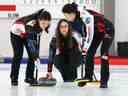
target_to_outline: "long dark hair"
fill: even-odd
[[[62,48],[64,47],[64,40],[66,40],[68,44],[67,43],[67,48],[72,48],[72,32],[70,24],[66,19],[61,19],[58,23],[56,30],[56,44],[57,48],[61,49]],[[62,22],[66,22],[68,24],[68,28],[69,28],[67,37],[63,38],[65,37],[61,34],[60,30],[60,26]]]
[[[35,27],[38,27],[39,29],[39,24],[38,20],[46,20],[51,21],[51,17],[52,18],[50,13],[47,11],[42,10],[42,12],[39,12],[36,17],[36,22]],[[48,29],[50,26],[50,24],[45,30],[48,34]]]
[[[86,30],[86,26],[81,17],[80,16],[80,11],[78,9],[78,5],[77,4],[73,2],[74,3],[69,4],[71,3],[64,5],[63,9],[62,7],[62,12],[65,13],[70,13],[68,14],[72,13],[76,14],[76,17],[74,21],[73,20],[73,24],[74,22],[78,22],[82,24],[82,29]],[[83,36],[86,36],[86,33],[82,33]],[[77,31],[78,31],[78,30],[77,29]]]

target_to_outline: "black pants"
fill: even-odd
[[[75,49],[73,49],[68,52],[67,51],[68,55],[57,55],[55,58],[55,63],[54,63],[56,67],[60,72],[65,83],[66,82],[70,82],[74,81],[77,77],[77,68],[81,63],[81,58],[82,58],[81,54],[78,49],[73,48]]]
[[[108,81],[109,77],[109,63],[108,56],[108,52],[113,40],[113,36],[111,39],[105,38],[104,37],[105,34],[104,33],[96,32],[94,34],[94,38],[90,47],[87,54],[85,66],[86,66],[85,69],[85,78],[90,79],[92,79],[93,75],[94,67],[94,57],[97,49],[100,44],[102,43],[101,48],[101,81],[106,82]],[[102,57],[107,57],[107,59],[106,59]]]
[[[13,54],[15,54],[13,56],[11,68],[11,74],[10,75],[11,79],[16,80],[18,80],[19,71],[20,65],[22,58],[24,49],[24,45],[27,51],[28,55],[29,59],[28,57],[28,62],[26,72],[26,78],[33,78],[34,73],[34,69],[35,65],[34,67],[34,61],[30,52],[29,48],[28,47],[27,40],[23,39],[22,39],[18,36],[17,36],[12,33],[11,34],[11,42],[13,50]]]

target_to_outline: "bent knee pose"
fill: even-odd
[[[34,74],[34,60],[38,58],[39,56],[39,42],[37,42],[37,38],[41,39],[40,38],[40,33],[43,31],[47,31],[51,18],[50,13],[42,9],[37,12],[28,16],[23,16],[25,17],[20,18],[17,20],[15,22],[12,26],[11,31],[11,42],[13,50],[13,56],[11,68],[11,75],[10,73],[11,83],[13,85],[18,85],[18,80],[20,64],[23,55],[23,51],[24,47],[26,48],[28,55],[28,62],[26,72],[25,82],[29,83],[33,83],[35,82],[33,74]],[[34,46],[37,51],[37,53],[35,54],[33,54],[30,46],[28,45],[32,45],[32,42],[27,42],[32,40],[35,40],[35,46]],[[32,25],[28,25],[29,22],[31,21],[34,20],[34,23]]]
[[[68,21],[64,19],[63,19],[59,21],[56,31],[56,33],[55,38],[54,36],[50,44],[49,60],[48,67],[48,78],[51,78],[52,76],[52,65],[54,64],[57,69],[58,69],[61,74],[64,81],[65,82],[70,82],[76,79],[77,77],[77,68],[80,64],[81,55],[81,51],[80,50],[78,41],[73,37],[73,33],[71,29],[70,30],[70,25]]]
[[[80,17],[80,11],[78,9],[76,4],[72,3],[73,4],[66,4],[63,8],[63,10],[62,10],[67,20],[70,21],[73,29],[74,30],[79,33],[84,37],[86,38],[85,46],[87,46],[82,50],[85,52],[87,52],[86,64],[85,71],[86,73],[84,77],[86,79],[92,80],[93,73],[94,67],[93,59],[97,49],[100,43],[102,42],[101,55],[102,59],[101,57],[102,62],[101,69],[101,87],[108,84],[107,83],[109,77],[109,73],[108,60],[103,58],[107,58],[108,54],[108,51],[113,40],[114,36],[114,28],[113,24],[102,15],[94,11],[90,10],[84,10],[82,11],[86,13],[85,15]],[[88,23],[93,19],[87,19],[86,17],[90,16],[88,14],[92,15],[94,20],[94,25],[92,24],[90,28],[94,27],[93,28],[89,33],[88,31]],[[83,27],[81,26],[86,25]],[[82,17],[84,18],[81,18]]]
[[[111,46],[112,42],[114,38],[114,27],[113,25],[108,19],[104,18],[104,16],[91,10],[88,10],[88,12],[90,12],[93,16],[94,14],[94,25],[95,23],[94,30],[95,30],[94,33],[93,40],[87,54],[86,59],[85,78],[86,79],[92,80],[94,69],[94,57],[98,47],[99,47],[100,44],[102,44],[101,47],[101,74],[100,72],[101,76],[101,82],[100,87],[103,88],[107,88],[108,84],[107,85],[109,78],[109,56],[108,58],[109,49]]]

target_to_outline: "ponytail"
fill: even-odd
[[[64,5],[63,9],[62,7],[62,12],[65,13],[70,13],[68,14],[72,13],[76,14],[76,20],[80,19],[80,11],[78,9],[78,5],[77,4],[73,2],[72,4],[68,4]]]

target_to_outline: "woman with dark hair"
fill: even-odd
[[[63,8],[62,11],[64,14],[64,15],[66,18],[71,24],[73,30],[78,32],[79,33],[84,37],[86,36],[86,28],[85,24],[80,16],[80,11],[78,9],[78,5],[74,3],[70,4],[63,5],[65,6]]]
[[[100,48],[101,58],[101,70],[100,75],[101,73],[101,77],[100,82],[101,80],[100,88],[107,88],[108,86],[109,74],[110,76],[109,69],[109,50],[114,39],[114,33],[115,35],[114,26],[111,21],[107,19],[101,14],[91,10],[87,10],[88,12],[94,16],[94,24],[95,24],[94,28],[95,32],[94,33],[94,37],[90,47],[87,54],[86,59],[85,78],[85,79],[92,80],[93,75],[94,71],[94,57],[99,46],[101,43],[101,50]]]
[[[71,3],[73,4],[68,4],[64,5],[63,9],[62,7],[62,12],[63,12],[66,19],[67,20],[69,21],[73,30],[74,31],[80,34],[81,34],[83,41],[85,46],[83,46],[82,51],[83,51],[83,55],[86,54],[87,50],[88,50],[93,38],[94,31],[94,27],[93,22],[94,24],[93,16],[87,12],[86,11],[86,16],[85,14],[84,19],[81,15],[80,17],[80,11],[78,9],[78,5],[75,3]]]
[[[33,75],[34,75],[34,66],[35,68],[34,62],[38,57],[39,59],[39,50],[40,36],[42,31],[47,32],[48,34],[48,29],[50,24],[51,18],[51,14],[43,9],[42,9],[37,12],[33,14],[20,18],[17,20],[15,22],[12,26],[11,31],[11,42],[13,50],[13,54],[14,54],[12,61],[11,72],[10,76],[11,80],[11,84],[15,86],[19,85],[18,84],[18,79],[20,64],[23,55],[23,51],[24,47],[26,48],[28,55],[28,62],[26,72],[25,82],[31,84],[36,83],[36,81]],[[27,24],[31,21],[35,21],[31,25]]]
[[[94,57],[97,49],[101,42],[103,42],[101,48],[101,62],[102,60],[101,69],[101,82],[100,87],[103,88],[107,88],[107,84],[109,79],[109,68],[108,55],[108,51],[110,47],[114,37],[114,27],[112,23],[103,16],[103,15],[91,10],[83,10],[86,14],[85,13],[82,17],[84,18],[80,19],[80,15],[79,15],[80,13],[77,7],[77,4],[73,3],[71,4],[66,4],[63,8],[62,12],[63,12],[67,20],[71,22],[72,26],[73,29],[80,33],[85,34],[84,36],[87,38],[88,36],[92,38],[91,39],[86,39],[86,41],[85,46],[89,46],[86,48],[84,48],[84,52],[86,52],[86,61],[85,74],[84,78],[90,81],[94,80],[93,79],[94,72],[93,74],[94,68]],[[88,30],[87,26],[86,26],[86,30],[87,31],[83,31],[80,23],[77,23],[77,21],[79,22],[84,21],[83,23],[86,25],[88,25],[89,21],[90,23],[90,18],[85,18],[87,14],[89,14],[93,16],[94,20],[94,22],[93,20],[94,25],[92,25],[94,30],[90,32],[91,36],[89,35],[88,34],[87,30]],[[89,40],[90,42],[91,43],[86,42]],[[84,32],[86,33],[81,33]]]
[[[50,79],[52,78],[52,69],[53,63],[60,72],[65,83],[66,82],[70,82],[76,79],[77,77],[77,68],[80,64],[81,55],[81,51],[79,47],[79,41],[75,39],[74,35],[73,37],[73,31],[72,33],[71,27],[68,21],[64,19],[61,19],[58,24],[56,31],[56,33],[55,37],[52,38],[50,45],[49,59],[48,66],[48,72],[47,76],[49,80]]]

